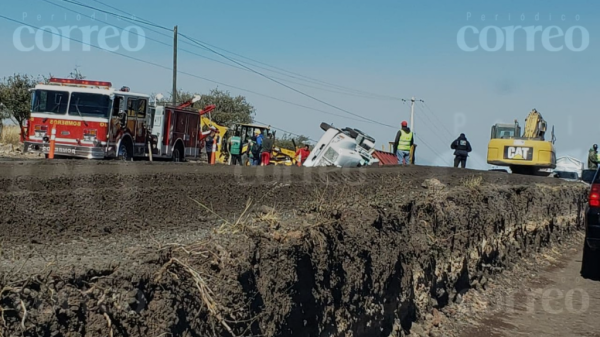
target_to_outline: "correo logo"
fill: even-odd
[[[121,31],[113,26],[105,26],[100,28],[99,26],[65,26],[59,27],[49,26],[45,26],[35,29],[30,26],[24,25],[17,28],[13,34],[13,44],[18,51],[29,52],[37,49],[41,51],[50,52],[58,50],[67,51],[71,51],[71,38],[82,41],[82,51],[90,51],[92,45],[108,51],[116,51],[121,48],[130,52],[136,52],[141,50],[145,45],[146,38],[144,30],[138,26],[130,26],[126,27]]]
[[[589,32],[585,27],[579,26],[571,26],[565,31],[560,27],[555,25],[544,28],[541,26],[507,26],[503,27],[493,26],[486,26],[480,30],[474,26],[471,25],[460,28],[457,35],[457,43],[460,49],[471,53],[480,49],[490,52],[495,52],[504,48],[505,51],[515,51],[515,37],[523,36],[523,32],[526,39],[525,51],[534,51],[536,43],[539,39],[544,49],[551,52],[557,52],[563,50],[565,46],[569,51],[578,52],[586,50],[590,44]],[[470,38],[471,44],[467,44],[467,37]],[[575,41],[579,42],[577,45]]]

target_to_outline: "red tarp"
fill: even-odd
[[[389,152],[379,151],[380,150],[375,150],[373,154],[373,156],[379,160],[380,164],[379,163],[380,166],[387,165],[398,165],[398,160],[397,156]]]

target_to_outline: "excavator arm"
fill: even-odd
[[[199,140],[201,141],[205,139],[210,133],[211,131],[215,131],[216,133],[220,133],[219,132],[218,128],[214,127],[213,125],[209,126],[209,130],[204,132],[200,131]],[[202,116],[208,113],[216,108],[216,105],[212,104],[214,105],[209,105],[207,106],[203,109],[199,110],[199,115]]]
[[[545,133],[547,129],[547,124],[540,113],[535,109],[533,109],[525,120],[525,125],[524,132],[522,138],[533,139],[539,139],[544,140]]]

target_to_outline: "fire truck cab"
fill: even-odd
[[[32,90],[31,115],[26,126],[24,141],[24,151],[48,154],[52,129],[55,129],[55,147],[54,152],[56,156],[80,157],[91,159],[99,159],[120,157],[131,161],[134,157],[145,156],[148,134],[146,125],[149,121],[149,95],[133,93],[126,86],[116,91],[109,82],[51,78],[48,84],[38,84]]]
[[[209,106],[203,110],[197,111],[187,109],[188,103],[176,107],[166,106],[156,106],[155,102],[149,102],[149,95],[132,93],[127,86],[117,90],[108,82],[51,78],[48,84],[39,84],[32,89],[31,114],[24,133],[24,152],[40,152],[48,156],[50,149],[50,142],[53,128],[55,136],[54,156],[77,157],[92,159],[102,159],[119,158],[125,160],[146,157],[183,161],[187,157],[199,157],[202,147],[202,132],[200,122],[201,116],[215,107]]]

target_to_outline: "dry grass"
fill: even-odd
[[[247,220],[250,215],[247,214],[252,205],[251,199],[247,200],[245,208],[241,214],[234,223],[231,222],[218,214],[212,209],[194,199],[189,198],[201,207],[220,219],[223,223],[220,227],[214,230],[215,233],[220,234],[234,234],[246,232],[248,223]]]
[[[268,224],[270,228],[275,228],[280,221],[280,219],[279,215],[275,209],[271,208],[266,210],[266,212],[263,212],[258,215],[257,218],[258,221]]]
[[[20,130],[18,126],[12,125],[5,125],[2,127],[2,131],[0,135],[0,144],[6,144],[19,145],[20,137]]]
[[[474,176],[474,175],[467,178],[462,179],[461,182],[462,186],[464,186],[470,188],[474,188],[482,185],[483,179],[483,177],[481,176]]]
[[[212,297],[215,295],[204,278],[203,278],[201,273],[194,269],[186,263],[176,258],[172,258],[168,263],[163,266],[156,277],[155,282],[159,280],[163,273],[168,270],[170,266],[177,265],[183,269],[191,278],[199,293],[200,299],[207,309],[222,325],[232,336],[236,336],[236,335],[221,314],[222,309],[217,301]]]

